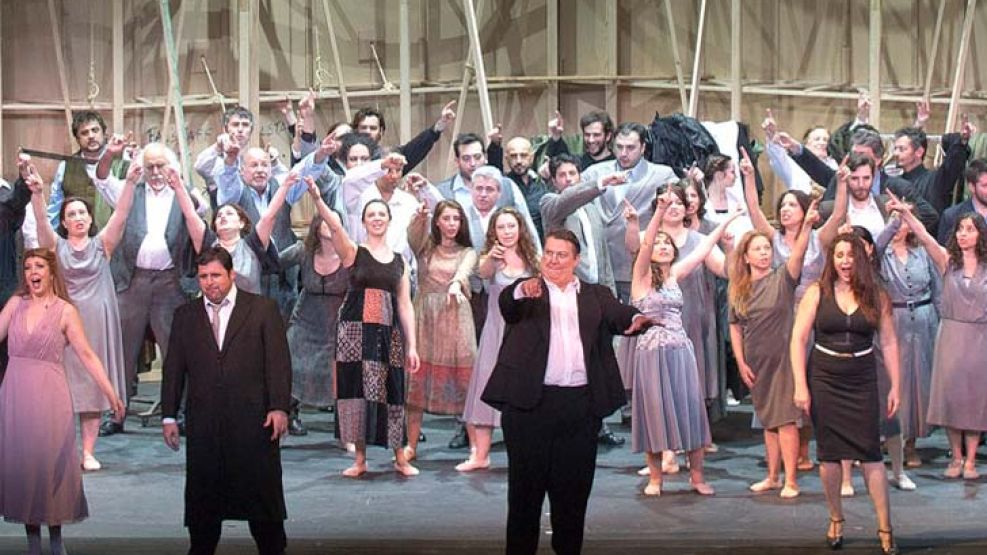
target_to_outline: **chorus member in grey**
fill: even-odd
[[[751,391],[755,412],[764,429],[764,440],[767,454],[768,474],[766,478],[750,486],[752,492],[761,492],[779,489],[781,498],[793,498],[799,495],[796,467],[799,449],[798,423],[801,415],[793,401],[794,385],[788,349],[794,317],[793,307],[798,282],[803,270],[803,260],[810,241],[812,228],[820,217],[813,204],[800,219],[801,228],[796,231],[789,228],[788,232],[797,237],[785,264],[773,268],[774,251],[772,242],[764,232],[750,230],[740,240],[731,266],[729,287],[731,343],[741,378]],[[780,463],[784,465],[784,488],[779,478]]]
[[[53,249],[58,257],[69,295],[79,312],[88,341],[102,364],[118,398],[127,399],[127,388],[119,313],[110,266],[110,258],[122,238],[125,222],[131,209],[136,183],[142,176],[141,165],[133,165],[129,168],[123,192],[117,201],[115,210],[103,230],[97,230],[91,203],[75,196],[67,198],[60,207],[58,236],[46,216],[40,179],[30,180],[37,187],[32,192],[32,202],[38,225],[38,237],[41,247]],[[67,349],[64,362],[75,411],[79,414],[82,442],[82,468],[88,471],[100,470],[101,466],[94,454],[100,423],[100,413],[111,408],[97,381],[90,376],[84,363],[73,349]],[[30,171],[38,175],[32,166]]]
[[[151,143],[146,146],[134,163],[142,167],[143,180],[134,187],[133,207],[128,215],[120,243],[112,254],[110,264],[116,289],[121,323],[123,354],[130,397],[136,393],[136,367],[146,328],[150,325],[163,356],[167,356],[173,312],[186,300],[179,281],[185,272],[183,265],[190,242],[180,206],[176,199],[175,187],[187,185],[181,182],[177,157],[171,149],[161,143]],[[95,180],[98,187],[119,191],[123,186],[113,175],[101,178],[98,172]],[[123,432],[123,420],[105,421],[100,431],[103,436]]]
[[[936,342],[928,416],[928,424],[946,427],[953,458],[944,473],[947,478],[977,479],[979,475],[974,461],[981,434],[987,430],[987,381],[984,376],[987,360],[982,347],[987,339],[987,225],[977,214],[967,213],[958,219],[946,247],[941,246],[918,222],[910,211],[902,211],[903,220],[914,231],[943,278],[940,325]]]

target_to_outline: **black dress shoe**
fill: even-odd
[[[611,430],[607,429],[600,432],[598,439],[598,444],[610,447],[615,447],[623,445],[626,439],[616,436]]]
[[[105,437],[124,432],[124,426],[122,422],[117,422],[113,420],[105,420],[100,426],[98,435],[101,437]]]
[[[424,432],[419,431],[418,441],[419,443],[428,441],[424,433]]]
[[[307,435],[307,430],[299,417],[294,417],[289,420],[289,424],[288,429],[289,435],[296,436],[303,436]]]
[[[463,449],[469,447],[469,443],[468,434],[467,435],[465,424],[461,424],[453,438],[449,441],[448,446],[451,449]]]

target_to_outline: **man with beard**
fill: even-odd
[[[611,149],[614,131],[614,124],[609,114],[603,111],[592,111],[580,117],[580,126],[583,142],[583,152],[579,158],[581,172],[596,163],[614,160],[615,156]],[[550,159],[560,154],[569,154],[568,147],[562,139],[564,128],[564,121],[560,113],[556,111],[555,116],[549,123],[549,132],[550,138],[544,155]]]
[[[954,228],[958,219],[963,215],[969,213],[979,214],[981,218],[987,219],[987,160],[983,159],[972,160],[965,172],[965,178],[970,190],[970,198],[963,202],[944,210],[937,237],[940,244],[947,245],[949,239],[954,233]]]
[[[911,183],[915,194],[920,195],[928,201],[937,212],[941,214],[951,202],[954,194],[954,189],[961,177],[970,153],[968,143],[976,128],[968,120],[964,122],[960,133],[949,133],[942,135],[942,145],[945,155],[940,166],[932,170],[925,167],[924,162],[928,145],[926,133],[922,129],[915,127],[907,127],[896,130],[893,149],[897,166],[902,172],[901,177]]]

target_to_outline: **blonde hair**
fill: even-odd
[[[52,280],[52,288],[55,295],[60,298],[71,304],[72,302],[61,274],[55,253],[51,249],[43,248],[28,249],[24,253],[23,260],[26,261],[31,258],[39,258],[45,261],[48,265]],[[14,295],[25,297],[31,295],[24,277],[24,268],[22,267],[19,285]]]
[[[729,304],[736,314],[746,318],[749,307],[753,283],[750,265],[744,258],[752,242],[759,237],[763,237],[770,245],[771,241],[768,235],[757,230],[747,231],[734,250],[730,265],[728,292],[728,298]]]

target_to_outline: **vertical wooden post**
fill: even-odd
[[[162,27],[166,51],[171,84],[169,95],[174,95],[175,101],[175,117],[179,150],[184,179],[186,184],[191,184],[189,163],[191,158],[188,151],[187,130],[184,115],[183,105],[178,72],[178,55],[175,43],[171,17],[169,0],[160,0],[159,4]]]
[[[67,126],[66,131],[68,139],[67,146],[67,151],[74,151],[74,138],[71,130],[73,117],[72,113],[65,66],[63,56],[60,25],[55,5],[54,0],[48,0],[49,17],[52,30],[52,36],[56,59],[56,64],[59,76],[59,81],[64,107],[64,114]]]
[[[400,32],[400,57],[399,61],[400,71],[400,94],[399,98],[400,110],[400,127],[399,131],[400,141],[403,145],[411,139],[411,98],[410,75],[410,41],[409,0],[400,0],[399,26]]]
[[[868,86],[872,104],[870,112],[870,124],[879,129],[881,120],[881,53],[882,31],[882,0],[870,0],[869,33],[869,57]]]
[[[929,54],[928,63],[925,82],[923,90],[923,98],[929,98],[932,79],[938,55],[938,51],[945,9],[945,1],[940,1],[939,4],[937,16],[932,42],[932,48]]]
[[[123,106],[124,102],[124,7],[123,0],[113,0],[112,11],[112,56],[113,88],[112,92],[113,104],[112,118],[113,122],[113,132],[122,134],[125,124],[124,119],[125,115]]]
[[[730,116],[733,121],[742,121],[742,116],[742,73],[741,62],[742,24],[741,0],[731,0],[731,59]]]
[[[175,88],[173,80],[173,74],[169,71],[168,78],[168,92],[163,117],[163,121],[161,131],[161,142],[167,144],[170,138],[170,122],[172,109],[176,100],[173,92]],[[191,3],[193,0],[185,0],[177,6],[178,18],[174,40],[176,44],[176,50],[182,39],[185,15],[190,9],[185,3]],[[181,88],[178,86],[179,95],[181,95]]]
[[[546,76],[555,77],[559,75],[558,40],[559,20],[559,0],[546,0]],[[559,85],[558,80],[554,79],[547,83],[546,98],[548,109],[543,113],[547,115],[560,108]]]
[[[955,130],[959,107],[959,99],[964,83],[964,76],[973,24],[977,0],[968,0],[963,25],[959,48],[957,55],[952,90],[945,128],[945,132],[951,132]]]
[[[352,117],[348,96],[344,80],[338,46],[332,17],[328,0],[322,0],[322,4],[328,30],[330,45],[334,63],[337,82],[345,116],[347,121],[351,121]]]
[[[688,109],[688,99],[684,81],[683,69],[679,52],[673,12],[671,4],[671,0],[664,0],[664,5],[668,27],[668,35],[674,63],[681,104],[681,112],[686,113]]]
[[[606,32],[606,38],[604,48],[604,54],[605,74],[610,78],[605,88],[605,109],[614,121],[619,121],[616,77],[618,73],[618,57],[619,53],[618,44],[618,17],[617,0],[605,0],[604,24]]]
[[[707,0],[702,0],[700,10],[698,26],[692,71],[692,76],[688,115],[696,118],[699,88],[701,54],[705,23]]]
[[[481,115],[485,131],[492,129],[494,125],[491,108],[482,49],[479,36],[477,17],[473,0],[463,0],[468,33],[470,41],[478,95],[480,103]]]

